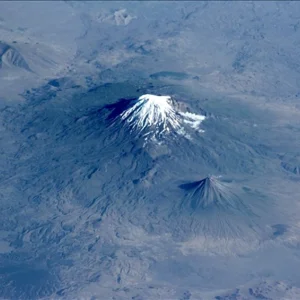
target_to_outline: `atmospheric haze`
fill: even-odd
[[[212,300],[247,299],[300,300],[300,183],[300,114],[299,105],[300,61],[300,2],[231,1],[218,2],[173,1],[2,1],[0,11],[0,172],[1,220],[0,237],[0,299],[53,299]]]

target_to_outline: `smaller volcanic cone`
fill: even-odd
[[[242,211],[247,208],[235,193],[231,191],[230,186],[226,183],[220,181],[216,176],[210,176],[198,181],[179,186],[187,192],[185,200],[181,205],[192,210],[192,211],[201,210],[212,209],[216,209],[222,211]]]
[[[229,183],[221,181],[218,177],[210,176],[198,181],[182,185],[179,187],[185,191],[185,195],[178,205],[174,209],[174,215],[179,227],[184,231],[188,230],[204,237],[228,239],[226,238],[241,239],[256,235],[260,229],[256,222],[259,217],[253,212],[251,204],[245,202],[251,200],[249,196],[242,192]]]

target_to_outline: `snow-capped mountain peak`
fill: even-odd
[[[124,111],[121,115],[122,120],[125,120],[132,128],[142,132],[145,130],[149,130],[151,132],[162,134],[171,130],[177,130],[180,126],[180,117],[176,112],[173,106],[172,101],[170,96],[161,96],[146,94],[138,98],[135,104],[129,108]]]
[[[193,113],[179,111],[175,101],[169,96],[161,96],[150,94],[145,94],[136,99],[119,114],[120,118],[127,126],[129,125],[131,131],[142,135],[146,140],[159,138],[168,134],[173,133],[186,136],[188,139],[190,137],[185,128],[187,124],[192,128],[201,131],[199,127],[201,123],[205,118],[205,116],[193,114]]]

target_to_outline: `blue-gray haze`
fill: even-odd
[[[119,1],[0,1],[0,299],[101,299],[167,300],[300,299],[300,105],[300,2],[244,1],[201,2],[177,1]],[[206,116],[199,130],[187,130],[188,137],[172,132],[156,141],[145,142],[145,135],[135,133],[120,116],[142,94],[169,95],[180,109]]]

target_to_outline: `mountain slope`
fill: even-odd
[[[0,42],[0,68],[5,66],[10,67],[16,67],[21,68],[27,71],[31,71],[31,70],[28,64],[19,51],[7,44],[2,42]]]

